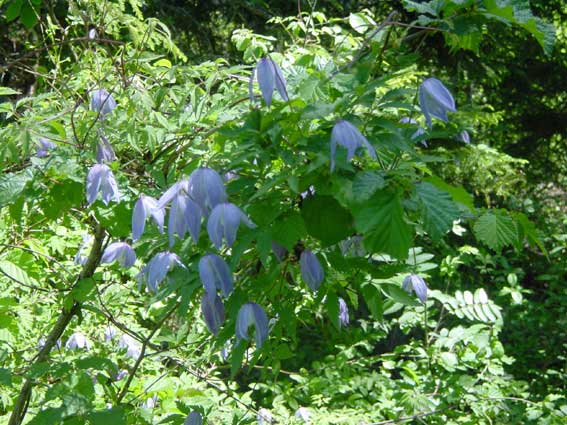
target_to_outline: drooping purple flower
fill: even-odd
[[[410,293],[414,291],[416,295],[422,303],[425,303],[427,299],[427,293],[428,289],[426,283],[423,278],[419,276],[414,274],[409,274],[411,275],[406,276],[404,280],[402,285],[403,289]]]
[[[39,339],[37,346],[38,350],[42,350],[46,343],[46,338],[43,337]],[[60,350],[62,348],[62,344],[61,339],[57,339],[57,340],[53,348],[51,350],[56,349]]]
[[[284,101],[288,101],[289,99],[286,88],[286,83],[280,68],[271,58],[267,57],[259,60],[257,65],[250,76],[249,85],[249,94],[251,101],[254,101],[253,86],[255,75],[256,77],[263,97],[267,105],[270,106],[274,89],[276,89]]]
[[[117,335],[117,329],[110,325],[107,325],[105,329],[104,336],[105,334],[105,341],[107,342],[111,342]]]
[[[424,134],[425,134],[425,130],[422,128],[418,126],[418,122],[414,119],[409,117],[402,117],[399,122],[403,124],[411,124],[419,127],[417,129],[411,136],[412,141],[413,140],[419,137]],[[421,143],[427,148],[427,144],[425,140],[422,140]]]
[[[324,279],[324,272],[322,267],[316,255],[309,250],[305,250],[301,253],[300,260],[300,266],[302,278],[313,292],[317,290]]]
[[[108,204],[112,198],[116,202],[120,202],[120,196],[115,178],[112,172],[108,166],[104,164],[95,164],[90,170],[87,177],[87,200],[89,205],[95,202],[99,191],[102,193],[102,200],[105,205],[109,205]]]
[[[312,414],[310,410],[308,408],[304,407],[299,407],[295,413],[295,417],[301,420],[306,423],[308,423]]]
[[[262,408],[258,410],[257,417],[257,424],[260,425],[271,425],[273,422],[273,418],[271,413],[268,409],[264,408]]]
[[[182,240],[188,231],[194,241],[197,242],[199,238],[201,225],[202,213],[201,209],[190,197],[183,193],[178,193],[178,195],[174,197],[169,211],[168,224],[169,246],[173,246],[175,241],[174,236],[176,232]]]
[[[255,303],[250,302],[243,305],[239,311],[236,324],[236,334],[237,340],[243,339],[249,340],[248,329],[253,324],[255,328],[255,339],[257,347],[260,348],[268,337],[268,321],[267,316],[262,307]]]
[[[221,203],[214,208],[208,220],[207,229],[210,239],[218,250],[222,245],[222,240],[225,239],[227,247],[231,247],[236,239],[236,234],[240,224],[242,222],[250,228],[255,228],[256,226],[237,206],[231,203]]]
[[[187,179],[182,179],[170,187],[159,199],[157,205],[158,208],[162,209],[172,202],[174,198],[180,194],[188,195],[189,191],[189,183]]]
[[[82,332],[74,332],[71,336],[67,341],[65,345],[66,349],[83,349],[87,351],[91,349],[91,343]]]
[[[272,250],[279,262],[282,262],[285,257],[287,256],[288,252],[286,248],[274,241],[271,242]]]
[[[116,102],[110,93],[106,90],[101,88],[102,89],[97,89],[92,92],[90,105],[91,109],[99,113],[102,119],[107,114],[111,113],[117,106]]]
[[[102,256],[101,260],[101,264],[107,263],[111,263],[117,260],[122,267],[127,268],[133,266],[136,260],[136,255],[134,251],[131,246],[124,242],[117,242],[109,245],[105,250]]]
[[[142,405],[143,408],[149,409],[153,409],[156,407],[159,400],[159,398],[156,393],[154,395],[146,400]]]
[[[230,269],[227,263],[219,256],[215,254],[208,254],[200,258],[199,265],[199,273],[201,281],[206,291],[209,296],[215,296],[218,288],[226,299],[233,290],[233,281]]]
[[[39,144],[37,147],[36,151],[36,155],[37,157],[42,158],[48,155],[48,150],[56,148],[56,144],[43,137],[39,137]]]
[[[124,369],[122,369],[114,376],[114,380],[117,381],[119,381],[123,379],[128,375],[128,371]]]
[[[220,328],[224,322],[225,316],[224,306],[220,297],[214,293],[212,295],[207,292],[201,297],[201,309],[205,323],[210,332],[217,335]]]
[[[462,142],[466,144],[470,144],[470,136],[468,132],[469,131],[463,130],[462,133],[461,131],[457,137],[457,140]]]
[[[196,411],[192,411],[186,418],[183,425],[202,425],[203,421],[202,417],[200,413]]]
[[[141,353],[142,346],[140,342],[136,340],[128,334],[124,334],[119,337],[118,343],[118,347],[121,349],[126,349],[126,355],[133,359],[138,359]]]
[[[76,264],[83,265],[87,263],[88,257],[82,255],[83,252],[87,246],[91,243],[93,239],[91,235],[86,234],[84,235],[83,236],[83,241],[79,247],[79,248],[74,258],[75,265]]]
[[[140,239],[143,233],[145,227],[145,223],[148,216],[151,216],[158,227],[160,232],[163,233],[164,219],[165,212],[163,208],[157,208],[157,201],[152,197],[141,195],[134,206],[132,218],[132,237],[134,242]]]
[[[156,254],[142,270],[138,276],[138,280],[139,284],[145,283],[148,289],[152,292],[156,292],[159,285],[165,278],[168,272],[176,265],[186,268],[176,254],[167,251]]]
[[[454,98],[442,82],[435,78],[427,78],[421,85],[419,89],[419,103],[427,123],[430,128],[432,127],[432,117],[435,117],[445,122],[448,122],[448,112],[455,112],[456,110]]]
[[[339,297],[338,299],[339,307],[339,322],[340,326],[348,326],[349,322],[349,312],[348,307],[344,299]]]
[[[377,158],[375,149],[353,124],[345,120],[338,120],[334,126],[331,135],[330,149],[331,167],[331,173],[335,167],[335,160],[337,144],[347,149],[347,161],[351,161],[360,147],[365,147],[371,158],[375,159]]]
[[[98,135],[100,140],[97,145],[96,156],[96,161],[99,163],[111,162],[116,160],[116,156],[111,144],[105,136],[101,134]]]
[[[227,201],[227,196],[222,177],[213,169],[205,167],[200,167],[193,171],[189,177],[188,193],[192,200],[198,204],[206,215],[208,215],[216,205]]]

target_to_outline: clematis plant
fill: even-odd
[[[102,201],[107,206],[111,199],[116,202],[120,202],[120,196],[117,184],[113,174],[109,167],[104,164],[95,164],[90,170],[87,177],[87,203],[90,205],[96,201],[99,191],[102,193]]]
[[[236,234],[240,224],[242,222],[250,228],[255,228],[256,226],[237,206],[231,203],[223,203],[216,206],[211,213],[207,225],[207,229],[210,239],[218,250],[221,248],[223,239],[225,240],[228,247],[232,246],[236,238]]]
[[[322,267],[316,255],[309,250],[305,250],[301,253],[300,260],[300,266],[302,278],[312,291],[317,291],[317,290],[324,279],[324,272]]]
[[[104,119],[104,116],[112,112],[117,106],[116,102],[112,96],[107,90],[101,88],[93,91],[91,95],[91,99],[90,104],[91,109],[99,113],[102,119]]]
[[[96,161],[101,164],[107,162],[112,162],[116,160],[116,156],[111,144],[106,137],[101,134],[99,136],[100,141],[97,145],[96,156]]]
[[[348,326],[349,322],[349,312],[348,307],[344,299],[339,297],[338,299],[339,307],[339,322],[340,326]]]
[[[410,293],[414,291],[416,295],[422,303],[425,303],[427,299],[427,293],[428,289],[426,283],[423,278],[415,274],[411,274],[405,277],[402,285],[403,289]]]
[[[220,328],[224,322],[225,318],[225,313],[224,306],[220,297],[216,293],[210,294],[206,291],[201,300],[201,309],[205,323],[210,332],[217,335]]]
[[[193,201],[197,203],[206,216],[208,215],[216,205],[227,201],[227,196],[222,177],[213,169],[205,167],[200,167],[193,171],[189,177],[188,190],[188,194]]]
[[[345,120],[338,120],[334,126],[331,135],[330,149],[331,167],[331,172],[333,172],[335,167],[335,160],[337,144],[347,149],[347,161],[351,161],[360,147],[365,147],[369,155],[372,159],[376,159],[377,157],[375,149],[353,124]]]
[[[121,349],[126,349],[126,355],[133,359],[137,359],[141,354],[141,349],[142,347],[140,342],[136,340],[128,334],[124,334],[119,337],[118,343],[118,347]]]
[[[101,263],[111,263],[115,261],[119,262],[122,267],[127,268],[133,266],[136,260],[136,255],[134,251],[131,246],[124,242],[117,242],[109,245],[105,250],[103,254],[101,259]]]
[[[257,78],[261,93],[267,105],[271,107],[272,98],[274,89],[276,89],[284,101],[288,101],[289,99],[286,87],[286,83],[281,70],[277,64],[269,57],[266,57],[259,60],[256,67],[251,74],[249,82],[249,94],[251,101],[254,101],[253,86],[255,77]]]
[[[42,158],[48,155],[48,151],[52,149],[56,148],[56,144],[43,137],[39,137],[39,145],[37,146],[36,155],[38,158]]]
[[[183,424],[184,425],[202,425],[203,421],[202,417],[200,413],[196,411],[192,411],[186,418]]]
[[[221,292],[223,297],[227,298],[233,290],[233,281],[230,269],[227,263],[219,256],[215,254],[207,254],[200,259],[199,264],[199,275],[206,292],[210,296],[215,296],[218,288]]]
[[[236,332],[237,342],[242,339],[247,340],[249,339],[248,331],[249,327],[253,325],[255,328],[255,339],[257,347],[261,348],[268,336],[268,321],[267,316],[262,307],[255,303],[251,302],[243,305],[242,306],[239,311],[236,323]]]
[[[138,276],[138,281],[140,285],[144,283],[151,292],[156,292],[159,285],[165,278],[168,272],[177,265],[186,268],[176,254],[167,251],[156,254],[141,271]]]
[[[91,349],[91,343],[82,332],[74,332],[67,341],[65,345],[66,349],[83,349],[87,351]]]
[[[427,123],[430,128],[432,127],[432,116],[445,122],[449,122],[448,112],[455,112],[456,110],[454,98],[442,82],[435,78],[429,78],[424,80],[419,89],[419,103]]]
[[[164,212],[163,208],[158,208],[158,204],[156,200],[149,196],[141,195],[134,206],[132,218],[132,237],[134,241],[139,240],[143,234],[147,217],[151,216],[158,227],[160,232],[163,233],[164,219],[165,212]]]

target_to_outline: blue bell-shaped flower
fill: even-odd
[[[117,106],[116,102],[110,93],[106,89],[100,88],[102,89],[97,89],[92,92],[90,106],[93,111],[98,112],[103,120],[104,116],[112,112]]]
[[[415,274],[411,274],[406,276],[401,287],[405,290],[410,293],[414,291],[416,295],[422,303],[425,303],[427,299],[427,293],[428,289],[426,283],[423,278]]]
[[[340,326],[348,326],[349,322],[349,312],[348,307],[344,299],[339,297],[338,299],[339,307],[339,322]]]
[[[240,224],[242,222],[250,228],[255,228],[256,226],[237,206],[231,203],[221,203],[216,206],[211,213],[207,225],[207,229],[210,239],[218,250],[221,248],[223,239],[225,240],[228,247],[232,246],[236,238],[236,234]]]
[[[337,144],[347,149],[347,161],[351,161],[360,147],[365,147],[371,158],[375,159],[377,158],[375,149],[353,124],[345,120],[338,120],[334,126],[331,135],[330,149],[331,167],[331,172],[333,172],[335,167],[335,160]]]
[[[302,278],[313,292],[317,290],[324,279],[324,272],[322,267],[318,259],[315,254],[308,250],[304,250],[301,254],[300,259],[300,266]]]
[[[107,162],[108,163],[116,160],[116,156],[114,151],[110,143],[103,134],[99,135],[100,142],[97,144],[96,159],[98,163],[103,163]]]
[[[200,259],[199,264],[199,275],[206,292],[211,296],[216,295],[217,288],[222,292],[223,297],[227,298],[233,290],[233,281],[230,269],[227,263],[219,256],[215,254],[207,254]]]
[[[132,237],[134,241],[139,240],[143,234],[147,217],[151,216],[158,227],[160,232],[163,233],[164,219],[165,212],[163,208],[157,208],[157,201],[152,197],[141,195],[134,206],[132,218]]]
[[[87,201],[89,205],[95,202],[99,191],[102,193],[102,201],[106,206],[112,198],[118,203],[120,200],[120,196],[115,178],[112,172],[108,166],[104,164],[95,164],[90,170],[87,177]]]
[[[276,89],[284,101],[288,101],[289,99],[286,88],[286,83],[280,68],[270,57],[266,57],[259,60],[255,69],[252,73],[249,82],[249,94],[251,101],[254,101],[253,87],[254,77],[256,76],[263,97],[267,105],[270,106],[274,89]]]
[[[142,270],[138,276],[138,280],[139,284],[145,283],[148,289],[152,292],[156,292],[159,285],[165,278],[168,272],[177,265],[186,268],[176,254],[167,251],[156,254]]]
[[[205,167],[200,167],[193,171],[189,177],[188,193],[192,200],[198,204],[206,215],[208,215],[216,205],[226,202],[228,198],[225,189],[222,177],[213,169]]]
[[[442,82],[434,78],[427,78],[421,85],[419,89],[419,103],[427,123],[430,128],[432,127],[432,117],[435,117],[445,122],[448,122],[448,112],[455,112],[456,110],[454,98]]]
[[[202,417],[200,413],[196,411],[192,411],[187,417],[184,422],[183,425],[202,425],[203,421]]]
[[[254,325],[255,329],[255,339],[257,347],[260,348],[268,337],[268,320],[265,312],[262,307],[255,303],[250,302],[243,305],[239,311],[236,324],[236,333],[237,341],[241,339],[249,340],[248,329],[250,326]]]
[[[136,260],[136,255],[134,251],[131,246],[126,243],[122,242],[117,242],[109,245],[105,250],[102,256],[101,260],[101,264],[106,263],[111,263],[117,260],[122,267],[127,268],[133,266]]]
[[[205,323],[210,332],[217,335],[220,328],[224,322],[225,316],[224,306],[220,297],[214,293],[212,295],[206,291],[201,298],[201,308]]]

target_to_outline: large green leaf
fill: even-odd
[[[16,201],[18,197],[23,191],[27,183],[33,178],[33,173],[29,168],[23,171],[15,173],[8,173],[0,176],[0,208],[10,204]]]
[[[500,210],[492,210],[486,212],[479,218],[474,226],[474,231],[477,238],[495,251],[500,251],[503,247],[515,244],[518,239],[518,234],[516,226],[513,219],[508,215],[506,211]]]
[[[364,240],[365,246],[369,251],[374,252],[386,253],[398,259],[406,259],[410,248],[412,235],[411,228],[404,220],[404,212],[402,206],[400,197],[397,193],[390,190],[380,190],[365,203],[353,209],[356,229],[364,234]]]
[[[333,197],[316,195],[316,196],[306,198],[302,203],[301,214],[306,225],[307,232],[313,237],[320,240],[325,245],[331,245],[337,243],[352,234],[352,225],[353,219],[349,212],[340,205]]]
[[[459,217],[459,211],[457,206],[451,199],[450,195],[446,192],[442,191],[438,189],[430,183],[421,183],[416,185],[416,194],[420,201],[422,216],[423,214],[425,229],[433,240],[440,240],[448,230],[452,227],[453,221]]]

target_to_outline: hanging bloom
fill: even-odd
[[[134,206],[132,218],[132,237],[134,242],[140,239],[143,233],[145,227],[145,223],[148,216],[151,216],[158,227],[160,232],[163,233],[164,219],[165,212],[163,208],[157,208],[157,201],[152,197],[141,195]]]
[[[43,137],[39,137],[39,146],[37,146],[36,151],[36,156],[40,158],[42,158],[48,155],[48,150],[56,148],[56,144]]]
[[[253,86],[254,80],[254,76],[256,76],[263,97],[267,105],[270,106],[271,104],[274,87],[276,89],[284,101],[288,101],[289,99],[286,88],[286,83],[280,68],[271,58],[267,57],[259,60],[258,64],[251,74],[249,82],[249,94],[251,101],[254,101]]]
[[[91,342],[87,339],[85,335],[80,332],[74,332],[71,336],[67,341],[65,345],[66,349],[83,349],[87,350],[87,351],[91,349]]]
[[[236,234],[241,221],[250,228],[255,228],[256,226],[237,206],[231,203],[223,203],[216,206],[211,213],[207,225],[207,229],[210,239],[218,250],[221,247],[223,238],[224,238],[228,247],[232,246],[236,238]]]
[[[216,296],[216,290],[219,289],[224,297],[227,298],[233,290],[233,281],[230,269],[227,263],[219,256],[215,254],[208,254],[200,258],[199,265],[199,275],[206,292],[211,296]]]
[[[120,196],[115,178],[112,172],[108,166],[104,164],[95,164],[90,170],[87,177],[87,200],[89,205],[95,202],[99,191],[102,191],[102,200],[105,205],[108,205],[109,201],[114,198],[115,202],[120,202]]]
[[[421,85],[419,89],[419,103],[427,123],[430,128],[432,127],[432,117],[435,117],[445,122],[448,122],[448,112],[455,112],[456,110],[454,98],[442,82],[434,78],[427,78]]]
[[[273,240],[271,246],[274,254],[279,262],[282,262],[285,257],[287,256],[288,252],[286,248],[274,241]]]
[[[340,326],[348,326],[349,322],[349,312],[348,307],[344,299],[339,297],[338,299],[339,305],[339,322]]]
[[[181,262],[179,258],[176,254],[167,251],[156,254],[144,268],[143,268],[138,276],[138,280],[139,284],[145,283],[148,289],[152,292],[156,292],[159,285],[165,278],[168,272],[176,265],[186,268]]]
[[[377,158],[375,149],[353,124],[345,120],[338,120],[334,126],[331,135],[330,151],[331,163],[331,173],[335,167],[335,160],[337,144],[347,149],[347,161],[351,161],[359,147],[365,147],[372,160]]]
[[[200,232],[202,213],[201,208],[184,193],[180,193],[174,197],[169,211],[168,226],[169,243],[170,247],[174,245],[174,236],[176,232],[182,240],[188,231],[194,241],[197,242],[199,238]]]
[[[101,134],[98,135],[100,140],[97,145],[96,156],[96,161],[101,164],[105,162],[111,162],[116,160],[116,156],[111,144],[106,137]]]
[[[105,341],[108,342],[112,341],[117,335],[117,331],[116,328],[110,325],[107,325],[105,329],[104,336],[105,334]]]
[[[187,179],[184,179],[177,182],[166,191],[159,199],[156,207],[162,209],[166,206],[172,202],[174,198],[180,194],[188,195],[189,189],[188,191],[189,183]]]
[[[324,279],[324,272],[322,267],[316,255],[309,250],[305,250],[301,253],[300,260],[300,266],[302,278],[313,292],[317,290]]]
[[[235,171],[232,170],[227,172],[223,175],[223,178],[224,182],[228,182],[236,179],[239,178],[239,174]]]
[[[215,294],[211,295],[207,291],[201,298],[201,308],[205,323],[210,332],[217,335],[220,328],[224,322],[225,316],[224,306],[219,296]]]
[[[91,109],[99,113],[102,119],[107,114],[113,111],[117,106],[116,102],[110,93],[103,88],[92,91],[91,100],[90,105]]]
[[[96,39],[98,35],[96,30],[95,28],[91,28],[88,33],[88,37],[91,41],[92,40]]]
[[[426,283],[423,278],[419,276],[414,274],[409,274],[411,275],[406,276],[404,280],[402,285],[403,289],[410,293],[413,291],[420,300],[421,302],[425,303],[427,298],[427,293],[428,289]]]
[[[74,260],[75,264],[78,264],[83,265],[87,263],[88,257],[82,255],[82,254],[88,244],[89,245],[92,241],[93,239],[91,235],[85,234],[83,236],[83,241],[79,247],[79,248],[74,258]]]
[[[308,408],[304,407],[299,407],[295,413],[295,417],[303,421],[303,422],[308,423],[312,414],[310,410]]]
[[[43,338],[40,338],[37,345],[37,349],[40,350],[45,346],[46,342],[46,338],[42,337]],[[52,349],[56,349],[60,350],[62,347],[61,339],[58,339]]]
[[[466,144],[470,144],[470,136],[468,132],[469,131],[463,130],[462,133],[461,131],[457,137],[457,140],[462,142]]]
[[[121,349],[126,349],[126,355],[134,359],[138,359],[141,354],[142,347],[139,341],[136,340],[128,334],[124,334],[119,337],[118,343],[118,347]]]
[[[403,124],[410,124],[418,126],[416,131],[411,135],[411,139],[413,140],[419,137],[424,134],[425,134],[425,130],[421,127],[420,126],[419,128],[418,123],[415,119],[408,117],[402,117],[399,122]],[[427,148],[427,144],[425,140],[422,140],[421,143]]]
[[[114,376],[114,380],[117,381],[119,381],[123,379],[128,375],[128,371],[124,369],[122,369]]]
[[[159,399],[156,393],[154,395],[146,400],[142,405],[143,408],[149,409],[153,409],[156,407],[159,400]]]
[[[236,324],[236,333],[237,341],[241,339],[249,340],[248,329],[253,324],[255,328],[255,339],[257,347],[260,348],[268,336],[268,320],[265,312],[262,307],[255,303],[250,302],[243,305],[239,311]]]
[[[202,417],[200,413],[196,411],[192,411],[187,417],[185,420],[183,425],[202,425],[203,421]]]
[[[264,408],[262,408],[258,410],[257,417],[257,424],[260,425],[271,425],[273,422],[273,418],[271,413],[268,409]]]
[[[228,198],[226,193],[222,177],[213,169],[205,167],[200,167],[193,171],[189,177],[188,193],[192,200],[198,204],[206,215],[210,213],[214,207],[221,203],[226,202]]]
[[[136,255],[133,249],[127,243],[121,242],[117,242],[109,245],[105,250],[102,256],[101,260],[101,264],[107,263],[111,263],[117,260],[122,267],[127,268],[133,266],[136,260]]]

